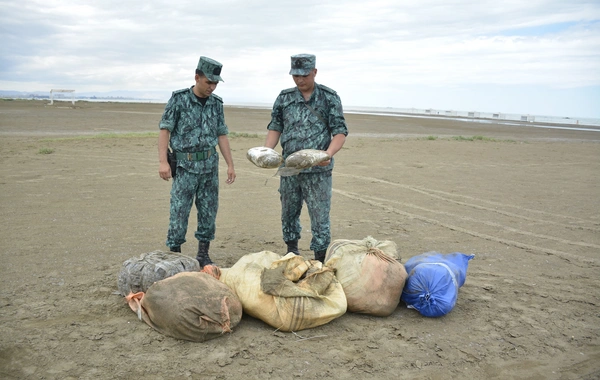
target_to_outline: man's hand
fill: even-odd
[[[326,152],[330,157],[332,157],[341,149],[345,142],[346,138],[347,137],[343,134],[338,134],[334,135],[330,144],[329,147]],[[330,164],[331,160],[327,160],[318,164],[318,166],[326,166]]]
[[[161,129],[159,133],[158,144],[159,171],[159,175],[163,180],[168,181],[172,176],[170,166],[168,162],[167,155],[168,146],[170,138],[170,131],[166,129]]]
[[[167,181],[172,177],[170,165],[166,162],[160,162],[159,165],[159,175],[163,180]]]
[[[236,177],[236,175],[235,171],[233,167],[228,167],[227,173],[228,177],[226,181],[227,184],[231,184],[235,181]]]

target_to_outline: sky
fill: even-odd
[[[123,91],[138,91],[140,96],[168,98],[172,91],[193,86],[195,69],[200,56],[207,56],[223,63],[222,78],[215,92],[228,104],[253,103],[272,104],[280,91],[294,85],[289,72],[291,55],[305,53],[316,54],[317,82],[338,91],[344,107],[391,107],[600,118],[600,1],[596,0],[308,0],[301,1],[279,0],[169,0],[124,1],[104,0],[0,0],[0,89],[30,92],[54,89],[74,89],[77,93]]]

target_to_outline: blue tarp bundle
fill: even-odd
[[[408,275],[407,280],[400,299],[405,302],[409,308],[414,308],[426,317],[438,317],[449,313],[455,305],[458,295],[458,289],[465,283],[468,263],[474,256],[457,252],[448,254],[443,254],[436,252],[429,252],[411,258],[404,264]]]

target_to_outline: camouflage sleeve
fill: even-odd
[[[223,106],[222,102],[218,102],[218,117],[217,132],[217,136],[228,135],[229,133],[227,125],[225,123],[224,113]]]
[[[277,98],[273,106],[271,114],[271,120],[267,127],[268,130],[272,130],[280,132],[283,132],[283,112],[282,93]]]
[[[166,129],[172,132],[177,122],[177,105],[176,107],[177,102],[175,98],[175,94],[173,94],[169,100],[166,106],[161,119],[159,123],[159,129]]]
[[[329,96],[329,127],[331,135],[343,134],[347,136],[348,132],[347,125],[344,117],[342,104],[340,97],[336,94],[328,94]]]

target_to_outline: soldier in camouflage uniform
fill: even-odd
[[[308,54],[299,54],[291,57],[291,74],[297,86],[281,91],[273,106],[265,146],[273,149],[280,142],[284,159],[294,152],[305,149],[316,149],[326,151],[332,159],[311,168],[303,170],[300,174],[292,176],[281,176],[279,190],[282,210],[281,214],[283,238],[289,252],[299,254],[298,241],[301,237],[300,215],[303,203],[306,202],[310,218],[312,235],[310,246],[317,260],[323,262],[331,238],[329,218],[332,192],[332,171],[334,164],[333,156],[342,148],[348,132],[340,99],[336,92],[325,86],[315,83],[316,70],[316,56]]]
[[[197,258],[201,267],[213,263],[209,255],[210,240],[214,240],[219,188],[218,175],[218,155],[215,148],[217,144],[227,164],[227,184],[233,183],[236,177],[228,137],[228,130],[224,118],[222,98],[212,93],[221,79],[222,64],[207,57],[200,57],[195,74],[195,85],[190,88],[174,91],[166,106],[159,125],[160,130],[158,143],[159,157],[159,176],[165,180],[174,179],[171,190],[170,219],[166,244],[172,252],[181,252],[181,246],[186,240],[189,215],[194,201],[197,209],[197,228],[194,236],[199,240]],[[176,176],[172,176],[171,169],[167,159],[167,152],[169,144],[174,153],[177,163]]]

